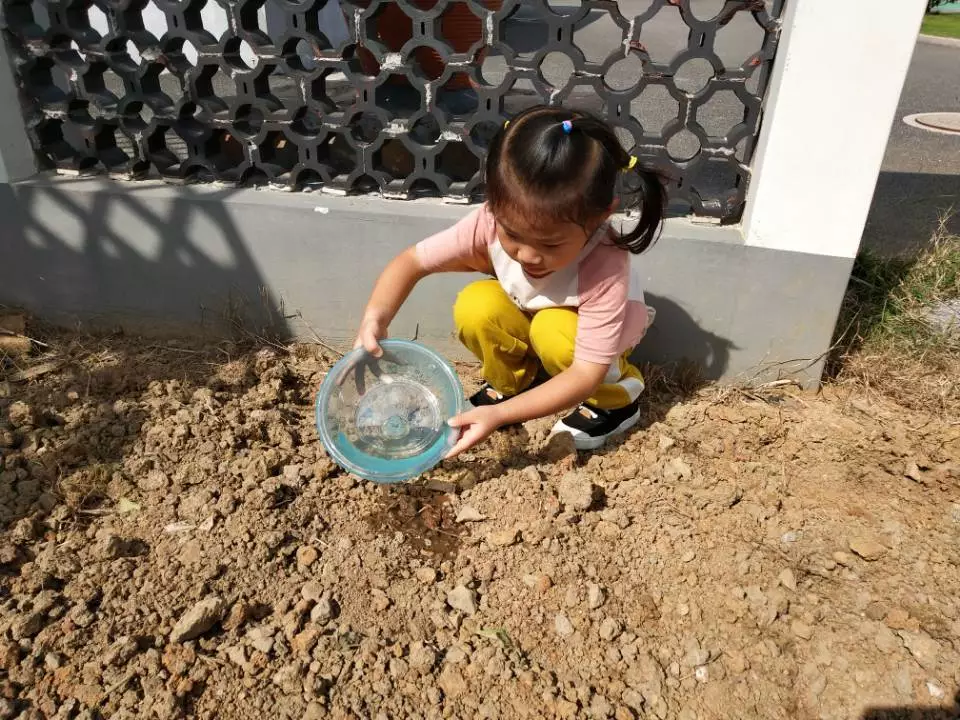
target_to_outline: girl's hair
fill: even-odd
[[[494,214],[507,212],[559,222],[573,222],[583,227],[612,209],[618,187],[633,183],[631,207],[640,209],[640,220],[634,229],[622,234],[612,233],[616,245],[635,254],[643,252],[655,241],[662,223],[666,204],[666,190],[659,176],[653,171],[640,167],[623,148],[617,136],[608,123],[586,112],[557,107],[538,106],[527,109],[513,118],[493,139],[486,160],[487,200]]]

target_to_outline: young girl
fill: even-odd
[[[453,312],[459,339],[480,360],[486,385],[469,399],[474,408],[449,421],[462,432],[451,457],[481,442],[498,428],[577,408],[554,427],[554,432],[569,432],[578,449],[598,449],[608,437],[632,427],[639,418],[638,396],[644,388],[643,376],[628,358],[654,318],[630,272],[630,255],[644,252],[656,238],[664,212],[666,193],[656,174],[644,170],[625,152],[610,125],[586,113],[557,107],[538,106],[517,115],[493,139],[486,162],[487,202],[450,228],[397,255],[379,277],[362,320],[356,344],[379,357],[379,340],[386,337],[388,326],[419,279],[436,272],[480,272],[497,278],[471,283],[458,295]],[[606,222],[616,208],[615,189],[628,175],[640,183],[640,219],[634,230],[617,234]]]

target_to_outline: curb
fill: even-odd
[[[924,42],[922,43],[951,47],[960,48],[960,39],[943,37],[930,35],[920,34],[918,37],[919,42]]]

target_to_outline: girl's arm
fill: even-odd
[[[390,324],[416,284],[430,273],[423,268],[416,251],[416,247],[412,246],[393,259],[383,271],[376,282],[363,315],[354,347],[362,347],[377,358],[383,354],[378,342],[386,336]]]
[[[416,246],[411,246],[393,259],[383,271],[376,282],[363,315],[354,347],[362,347],[377,358],[383,354],[378,341],[387,336],[388,328],[402,305],[418,282],[434,272],[423,267]],[[467,262],[453,259],[442,268],[443,272],[469,271],[474,270]]]
[[[601,384],[610,366],[576,359],[570,367],[542,385],[496,405],[475,408],[453,418],[449,424],[462,430],[460,439],[446,457],[452,457],[484,440],[500,426],[525,422],[537,418],[548,416],[576,406],[591,396]]]

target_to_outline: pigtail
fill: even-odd
[[[654,171],[641,167],[638,162],[633,168],[623,171],[637,178],[639,202],[630,209],[637,208],[639,212],[639,221],[633,229],[623,234],[615,233],[614,244],[634,254],[642,253],[655,243],[659,236],[666,211],[667,199],[666,188],[659,174]]]

